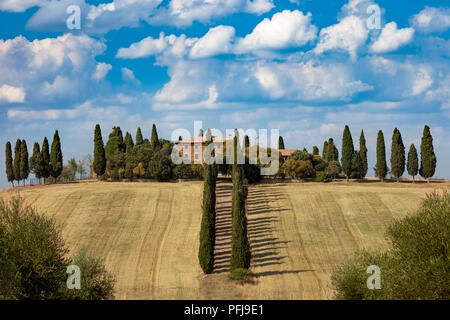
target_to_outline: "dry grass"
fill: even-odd
[[[424,194],[435,188],[449,188],[449,183],[430,184],[364,183],[341,183],[323,184],[313,183],[263,184],[249,187],[249,233],[252,249],[252,271],[256,276],[253,284],[239,285],[227,280],[227,273],[218,273],[206,276],[202,275],[198,262],[198,239],[201,217],[201,182],[167,183],[128,183],[90,182],[76,184],[20,188],[22,195],[41,212],[53,215],[63,224],[63,235],[69,248],[74,251],[84,246],[92,254],[103,258],[107,268],[117,277],[116,294],[117,299],[328,299],[332,297],[329,278],[332,267],[354,252],[358,248],[385,248],[387,244],[384,235],[385,227],[395,218],[401,217],[416,208]],[[0,197],[8,197],[12,194],[9,190],[0,192]]]

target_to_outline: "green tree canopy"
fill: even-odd
[[[15,178],[13,164],[12,153],[12,149],[11,144],[9,141],[6,143],[5,154],[5,162],[6,174],[8,182],[11,182],[14,188],[14,182]]]
[[[142,128],[138,127],[136,135],[136,145],[142,145],[144,141],[143,138],[142,131],[141,133],[141,129]]]
[[[351,174],[352,168],[352,158],[354,154],[354,149],[353,142],[350,130],[348,126],[349,125],[346,125],[344,130],[342,142],[342,154],[341,161],[342,169],[348,180]]]
[[[366,142],[363,130],[361,130],[360,141],[359,139],[360,147],[359,154],[361,158],[363,168],[362,173],[362,177],[360,178],[365,178],[367,174],[368,170],[368,161],[367,154],[368,150],[366,146]]]
[[[375,173],[375,176],[379,178],[383,181],[387,174],[388,170],[387,163],[386,164],[385,144],[383,132],[380,129],[377,136],[377,148],[376,153],[377,161],[374,169]]]
[[[392,138],[390,164],[391,162],[391,172],[393,176],[397,178],[397,182],[402,175],[403,175],[405,167],[405,148],[402,139],[400,131],[395,127]]]
[[[21,143],[20,160],[20,174],[21,180],[24,180],[25,185],[25,181],[28,177],[30,172],[29,167],[29,156],[27,148],[27,144],[25,140],[23,139]]]
[[[21,179],[20,167],[21,163],[21,140],[19,139],[18,138],[15,145],[14,154],[14,172],[15,180],[19,183]]]
[[[414,178],[418,173],[419,166],[418,161],[418,156],[417,151],[414,145],[415,144],[411,144],[408,154],[407,167],[408,174],[412,176],[414,182]]]
[[[48,178],[50,175],[51,170],[50,155],[50,150],[48,140],[45,136],[44,138],[41,152],[42,164],[43,168],[42,175],[43,178]]]
[[[106,158],[103,140],[102,137],[101,129],[99,124],[97,124],[95,128],[94,141],[94,151],[93,170],[97,175],[98,177],[102,176],[105,172],[106,168]]]
[[[56,130],[54,136],[51,148],[50,158],[51,168],[51,175],[54,179],[56,182],[56,178],[58,178],[61,173],[63,169],[63,156],[61,148],[61,144],[59,135],[58,130]]]
[[[436,167],[436,161],[437,163],[436,157],[434,152],[433,141],[432,135],[431,135],[429,126],[425,125],[424,129],[420,147],[421,153],[421,160],[420,167],[419,171],[420,175],[429,181],[428,179],[434,175]]]

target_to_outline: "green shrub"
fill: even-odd
[[[449,224],[450,218],[450,192],[445,190],[442,194],[434,193],[428,195],[415,214],[396,221],[390,225],[387,231],[387,236],[391,243],[391,248],[384,253],[377,253],[366,251],[359,253],[352,259],[343,263],[333,272],[332,283],[336,291],[335,297],[339,299],[437,299],[450,300],[450,270],[449,243],[450,228]],[[381,290],[368,290],[365,284],[368,277],[365,269],[372,264],[377,265],[381,268]]]
[[[314,182],[329,182],[331,181],[327,174],[323,171],[317,171],[313,179]]]
[[[0,299],[31,299],[35,300],[50,299],[99,299],[112,298],[112,278],[103,267],[100,261],[90,258],[77,258],[71,259],[67,257],[68,251],[64,244],[61,233],[61,227],[55,223],[54,218],[39,214],[32,208],[23,204],[23,198],[15,197],[7,203],[0,199]],[[89,284],[76,293],[67,289],[67,267],[73,262],[80,263],[79,267],[85,272],[81,275],[82,283]]]

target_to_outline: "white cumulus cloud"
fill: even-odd
[[[339,49],[340,50],[344,50],[348,52],[353,60],[356,59],[358,48],[366,42],[368,37],[368,31],[363,21],[358,16],[348,16],[344,18],[337,24],[324,28],[320,31],[319,42],[314,50],[315,53],[320,54],[326,51]]]
[[[0,10],[2,11],[15,12],[23,12],[27,10],[29,8],[42,5],[46,3],[46,0],[0,0]]]
[[[190,52],[190,58],[202,58],[230,52],[232,47],[231,41],[233,40],[235,33],[235,29],[230,26],[221,26],[223,25],[210,29],[203,37],[196,41],[192,48]]]
[[[302,11],[294,10],[295,11],[284,10],[273,15],[271,19],[266,18],[256,26],[252,32],[238,41],[235,49],[237,53],[243,53],[256,50],[275,49],[280,49],[290,47],[299,47],[315,40],[317,35],[317,27],[311,24],[312,15],[308,12],[305,16]]]
[[[101,62],[97,64],[96,69],[93,75],[92,76],[93,79],[98,81],[104,79],[108,73],[112,68],[111,64],[109,64]]]
[[[397,24],[394,22],[390,22],[384,26],[380,35],[376,41],[370,46],[370,51],[376,53],[383,53],[397,50],[400,47],[408,43],[412,40],[414,33],[414,28],[407,28],[397,29]]]
[[[21,103],[25,101],[26,93],[24,88],[18,88],[5,84],[1,86],[0,87],[0,104],[7,103]]]
[[[422,33],[443,32],[450,28],[450,8],[441,8],[429,7],[427,6],[421,11],[417,14],[413,16],[410,20],[411,25],[417,30]]]

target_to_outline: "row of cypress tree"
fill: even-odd
[[[214,264],[215,229],[216,213],[216,190],[217,168],[215,164],[204,164],[204,184],[203,193],[202,216],[200,235],[199,258],[199,263],[204,273],[208,274],[213,272]],[[208,146],[212,141],[211,133],[209,128],[206,135],[206,146]]]
[[[396,127],[393,132],[391,146],[390,171],[387,165],[386,156],[384,134],[380,129],[377,136],[376,156],[377,160],[374,169],[376,178],[377,176],[382,182],[388,173],[389,173],[398,180],[403,175],[406,167],[408,174],[414,178],[418,173],[427,180],[434,175],[436,167],[436,157],[433,146],[433,139],[431,135],[429,126],[425,125],[420,148],[421,153],[420,166],[417,151],[413,143],[410,147],[407,158],[405,154],[405,149],[400,132]],[[350,177],[365,178],[368,169],[366,141],[362,130],[360,140],[360,150],[356,151],[353,145],[353,141],[349,127],[345,125],[342,142],[342,149],[341,164],[343,173],[346,175],[347,181]],[[324,144],[324,157],[326,161],[337,160],[337,151],[331,139]],[[330,146],[333,146],[333,151],[330,150]]]
[[[61,143],[58,131],[56,129],[51,147],[51,151],[49,151],[49,144],[47,139],[45,136],[42,146],[42,151],[40,148],[39,143],[35,142],[31,159],[29,155],[26,141],[18,139],[14,149],[14,160],[12,154],[11,144],[8,140],[6,144],[6,155],[5,159],[6,163],[6,169],[7,179],[14,186],[14,181],[18,182],[23,181],[23,185],[31,172],[40,182],[41,178],[48,178],[51,176],[56,180],[61,174],[63,167],[63,157],[61,149]]]

